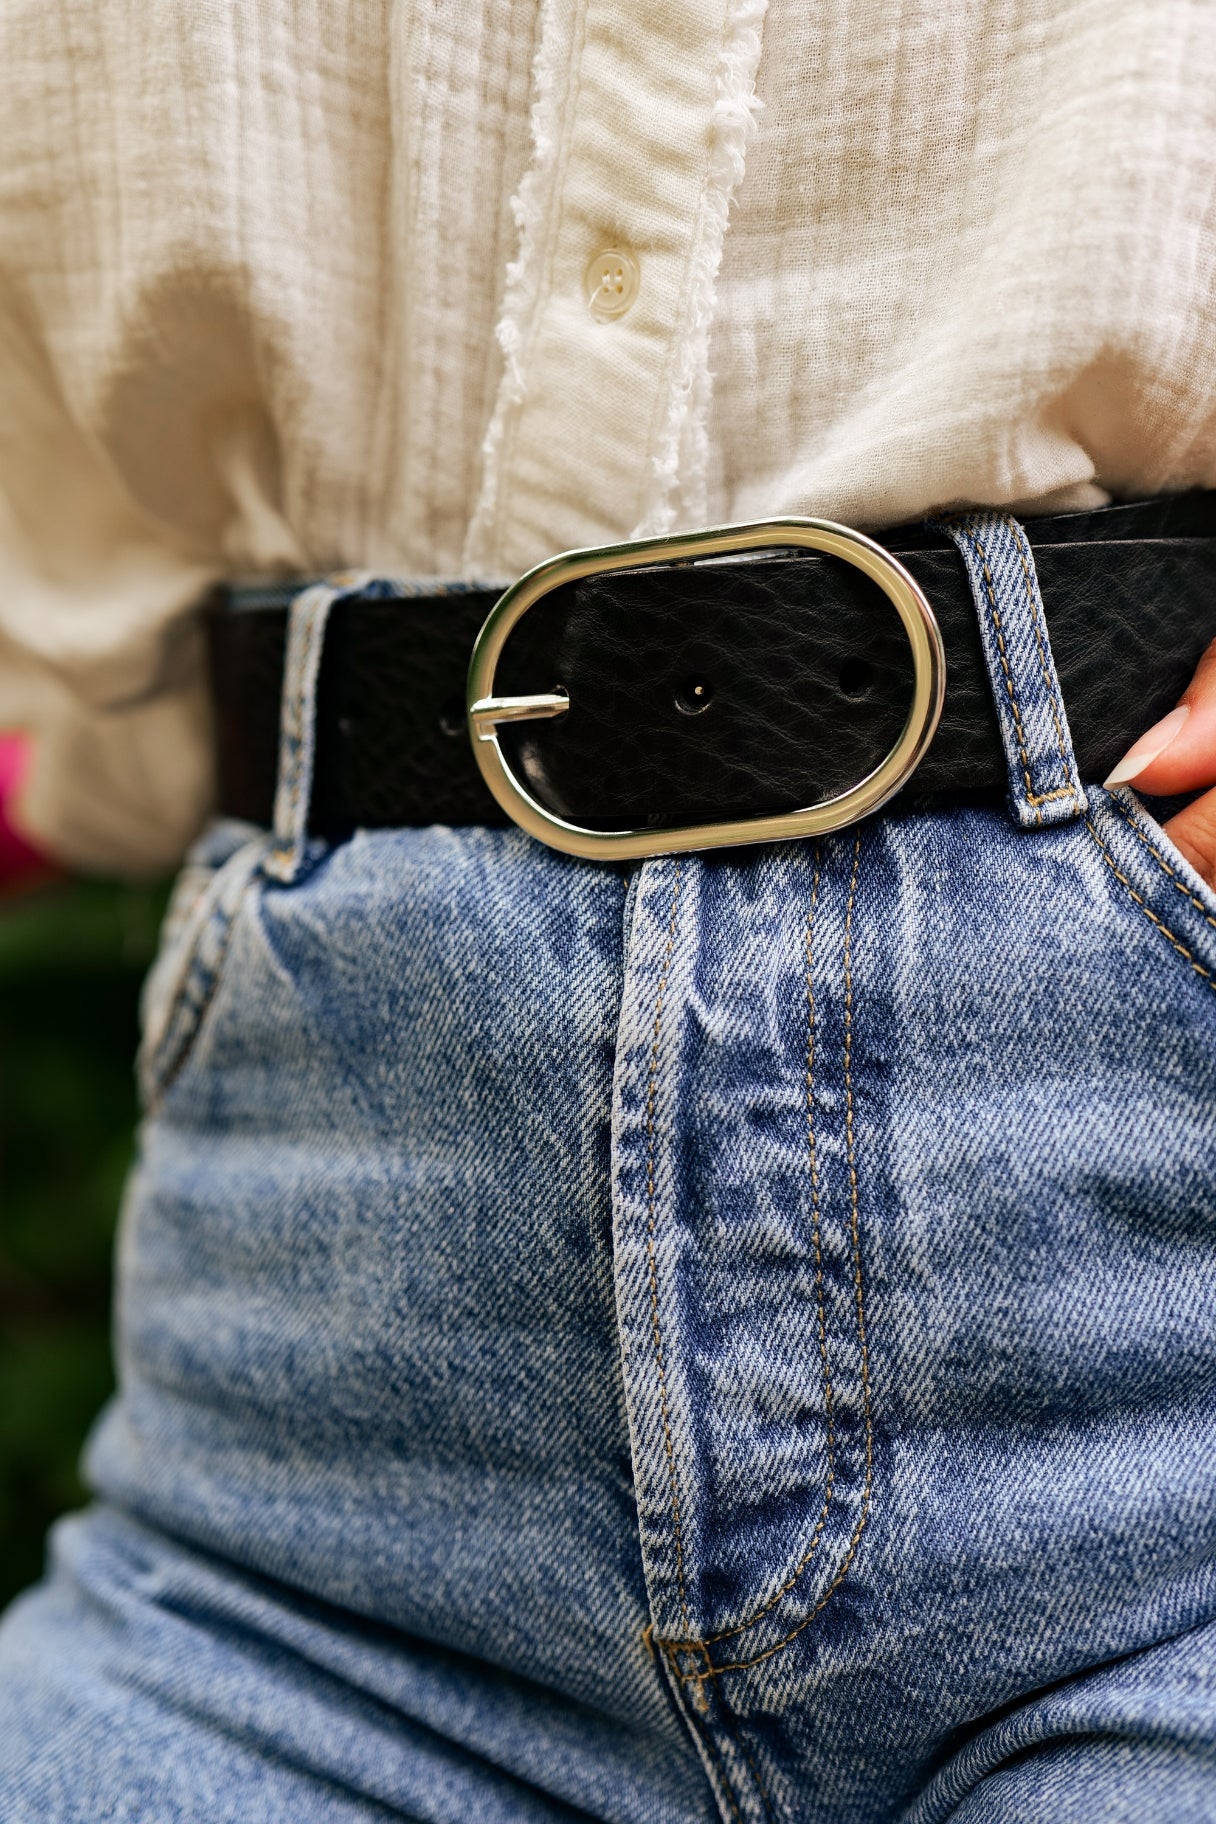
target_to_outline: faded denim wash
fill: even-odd
[[[185,871],[148,995],[143,1073],[150,1111],[121,1231],[118,1342],[121,1387],[88,1453],[97,1505],[56,1529],[49,1574],[0,1628],[0,1818],[7,1824],[352,1824],[375,1820],[618,1820],[636,1824],[1072,1824],[1216,1820],[1216,901],[1127,790],[1111,796],[1078,780],[1028,547],[1014,522],[986,515],[950,525],[972,578],[1009,764],[1009,805],[890,811],[822,842],[648,862],[629,874],[556,856],[515,831],[427,829],[361,834],[334,848],[301,839],[311,748],[310,691],[329,592],[298,613],[277,833],[216,827]]]

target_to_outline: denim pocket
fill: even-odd
[[[1089,787],[1089,828],[1111,875],[1121,887],[1127,904],[1155,928],[1165,956],[1168,944],[1181,968],[1189,971],[1199,984],[1216,995],[1216,896],[1134,794],[1125,789],[1112,793]]]
[[[139,1085],[146,1112],[153,1111],[183,1070],[217,991],[235,919],[266,851],[268,836],[243,824],[221,822],[206,832],[189,855],[175,883],[161,932],[157,957],[145,982],[141,1002],[142,1035],[137,1066]]]

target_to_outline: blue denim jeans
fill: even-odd
[[[0,1816],[6,1824],[371,1824],[371,1820],[978,1824],[1216,1819],[1216,899],[1130,794],[1080,786],[1027,547],[1014,522],[988,517],[952,525],[971,574],[1010,768],[1007,806],[901,807],[821,842],[649,862],[628,873],[560,857],[513,831],[435,828],[359,834],[334,848],[305,839],[312,685],[328,594],[304,602],[295,624],[277,832],[216,827],[185,870],[147,997],[143,1076],[149,1111],[122,1227],[117,1340],[121,1388],[89,1447],[95,1506],[57,1527],[47,1576],[0,1627]]]

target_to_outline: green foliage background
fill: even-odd
[[[85,1499],[77,1464],[86,1432],[113,1385],[109,1335],[110,1257],[122,1185],[132,1152],[136,1111],[133,1071],[139,985],[151,958],[164,899],[160,891],[80,881],[0,906],[0,1604],[41,1571],[46,1529],[55,1516]]]

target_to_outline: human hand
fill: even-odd
[[[1140,737],[1104,782],[1108,788],[1132,783],[1137,791],[1151,796],[1169,796],[1216,786],[1216,640],[1202,656],[1193,678],[1177,707]],[[1210,789],[1163,825],[1171,840],[1208,884],[1216,887],[1216,790]]]

